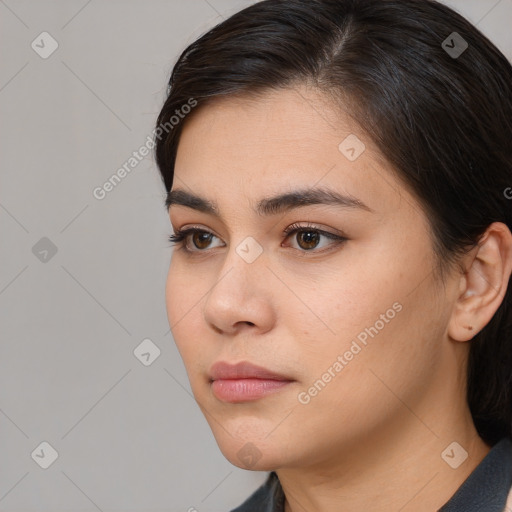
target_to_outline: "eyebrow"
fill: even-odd
[[[272,197],[262,199],[258,202],[255,210],[257,214],[265,216],[276,215],[293,209],[311,205],[333,205],[345,208],[355,208],[365,210],[369,212],[375,212],[362,201],[351,195],[344,195],[326,188],[316,188],[314,189],[301,189],[290,192],[283,193]],[[215,201],[211,201],[202,197],[181,189],[170,190],[167,196],[165,204],[168,210],[171,205],[180,205],[205,213],[218,217],[221,216],[220,209]]]

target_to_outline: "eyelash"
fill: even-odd
[[[283,235],[285,239],[290,237],[292,235],[301,232],[314,232],[334,241],[332,245],[337,246],[348,240],[346,237],[337,235],[336,234],[319,229],[312,225],[304,225],[292,224],[283,231]],[[169,236],[169,242],[185,252],[189,254],[198,253],[204,253],[208,251],[208,249],[201,249],[189,250],[184,243],[189,236],[198,233],[205,233],[217,236],[207,230],[196,228],[188,228],[183,230],[175,230],[175,233]],[[317,251],[314,248],[310,250],[306,250],[296,249],[304,253],[315,252],[323,252],[328,249]]]

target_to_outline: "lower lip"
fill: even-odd
[[[245,379],[220,379],[212,382],[212,391],[219,400],[227,402],[239,402],[256,400],[268,395],[276,392],[282,389],[293,381],[266,380],[264,379],[249,378]]]

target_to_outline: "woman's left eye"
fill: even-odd
[[[331,240],[331,244],[327,243],[327,246],[338,245],[346,241],[346,237],[322,230],[312,226],[302,226],[294,224],[290,226],[283,231],[284,238],[290,238],[293,234],[301,252],[307,252],[322,246],[320,244],[322,237]],[[178,245],[178,247],[188,253],[205,252],[213,238],[217,238],[213,233],[199,228],[190,228],[182,230],[175,230],[175,234],[169,236],[169,241],[174,245]],[[191,239],[195,249],[191,250],[187,242]],[[318,253],[323,251],[314,251]]]
[[[304,252],[310,251],[319,247],[319,244],[322,238],[332,241],[324,245],[323,247],[336,246],[347,240],[346,237],[322,230],[313,226],[302,226],[294,224],[285,229],[283,234],[288,238],[295,234],[294,239],[299,247]],[[318,253],[323,251],[314,251]]]

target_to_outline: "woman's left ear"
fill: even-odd
[[[464,261],[466,271],[460,278],[459,290],[460,294],[454,305],[447,332],[451,338],[457,341],[468,341],[487,325],[503,301],[512,271],[512,235],[507,225],[501,222],[491,223],[478,242],[478,246],[474,248],[465,256]]]

